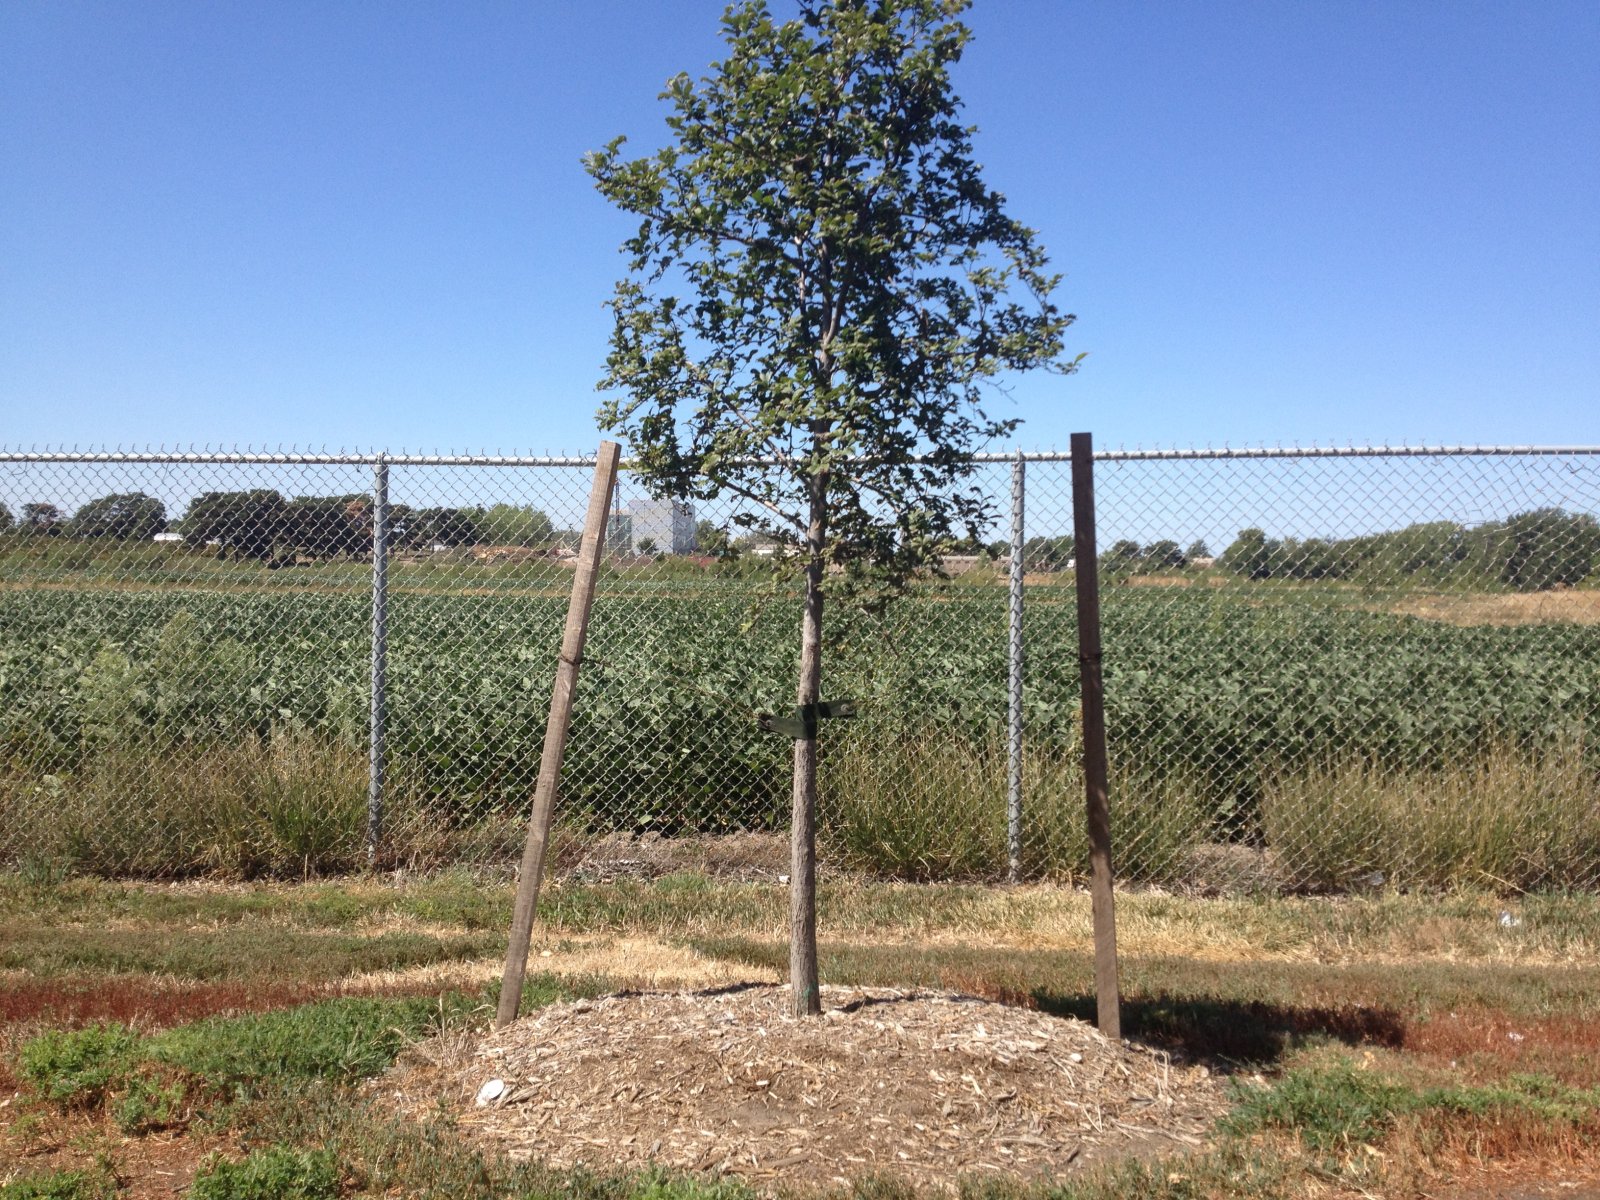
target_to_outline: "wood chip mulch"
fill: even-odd
[[[834,1185],[869,1175],[895,1175],[913,1184],[953,1186],[961,1175],[1001,1174],[1021,1178],[1063,1174],[1114,1156],[1168,1152],[1201,1145],[1225,1104],[1222,1086],[1203,1066],[1180,1066],[1158,1052],[1104,1038],[1091,1025],[960,995],[875,988],[824,988],[822,1018],[791,1018],[786,986],[761,985],[700,992],[628,993],[551,1006],[479,1041],[422,1047],[373,1089],[402,1111],[423,1120],[449,1110],[466,1136],[495,1151],[560,1167],[664,1167],[731,1173],[763,1186]]]

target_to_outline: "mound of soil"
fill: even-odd
[[[660,1166],[732,1173],[755,1182],[832,1185],[870,1174],[898,1176],[914,1183],[952,1186],[960,1175],[1003,1174],[1021,1178],[1067,1173],[1095,1160],[1198,1146],[1224,1105],[1221,1086],[1202,1066],[1176,1066],[1166,1055],[1104,1038],[1091,1025],[958,995],[884,989],[824,988],[822,1018],[791,1018],[786,986],[754,985],[714,991],[622,994],[553,1006],[477,1041],[423,1047],[377,1086],[398,1108],[420,1119],[438,1116],[441,1102],[459,1116],[459,1130],[490,1150],[561,1166]]]

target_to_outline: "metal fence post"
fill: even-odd
[[[385,750],[387,624],[388,490],[388,464],[384,455],[380,455],[374,466],[372,548],[372,616],[369,739],[369,777],[366,840],[366,854],[369,870],[376,865],[379,843],[382,834]]]
[[[1020,449],[1012,468],[1011,550],[1009,568],[1009,685],[1007,766],[1008,842],[1009,877],[1012,883],[1019,882],[1022,868],[1023,657],[1024,551],[1025,461]]]

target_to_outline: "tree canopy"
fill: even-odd
[[[58,506],[51,502],[27,502],[23,505],[21,525],[24,530],[33,533],[55,533],[61,524],[62,514]]]
[[[166,529],[166,510],[163,502],[142,492],[109,495],[87,502],[77,510],[69,524],[69,532],[77,537],[146,541]]]
[[[1470,527],[1448,521],[1419,523],[1396,530],[1341,539],[1319,538],[1269,538],[1260,528],[1243,529],[1218,562],[1222,568],[1256,579],[1358,579],[1372,584],[1421,578],[1435,584],[1454,583],[1475,587],[1505,587],[1519,591],[1535,591],[1579,583],[1600,568],[1600,523],[1590,514],[1545,507]]]
[[[219,558],[229,556],[266,561],[273,560],[276,545],[284,540],[291,528],[288,505],[280,493],[270,489],[255,489],[250,491],[200,493],[191,500],[181,524],[185,543],[197,548],[214,545]]]
[[[756,503],[759,523],[784,540],[810,541],[812,510],[827,510],[812,551],[835,563],[909,570],[982,522],[988,506],[976,490],[960,487],[970,450],[1013,432],[1017,421],[989,416],[985,386],[1008,370],[1073,366],[1062,360],[1062,334],[1071,321],[1050,299],[1056,281],[1033,231],[1008,215],[1001,194],[984,185],[948,74],[970,37],[950,0],[801,0],[798,19],[781,22],[758,0],[732,8],[723,20],[729,55],[698,82],[681,74],[667,84],[672,144],[652,155],[626,160],[620,138],[585,161],[603,195],[641,221],[626,247],[632,270],[610,301],[615,319],[604,385],[618,393],[601,408],[600,421],[628,437],[639,470],[671,494],[711,499],[728,492]]]

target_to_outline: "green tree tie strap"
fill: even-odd
[[[758,714],[758,721],[763,729],[793,738],[815,738],[819,720],[827,718],[854,718],[857,714],[856,701],[847,699],[835,701],[825,701],[796,708],[791,715],[781,717],[770,714]]]

